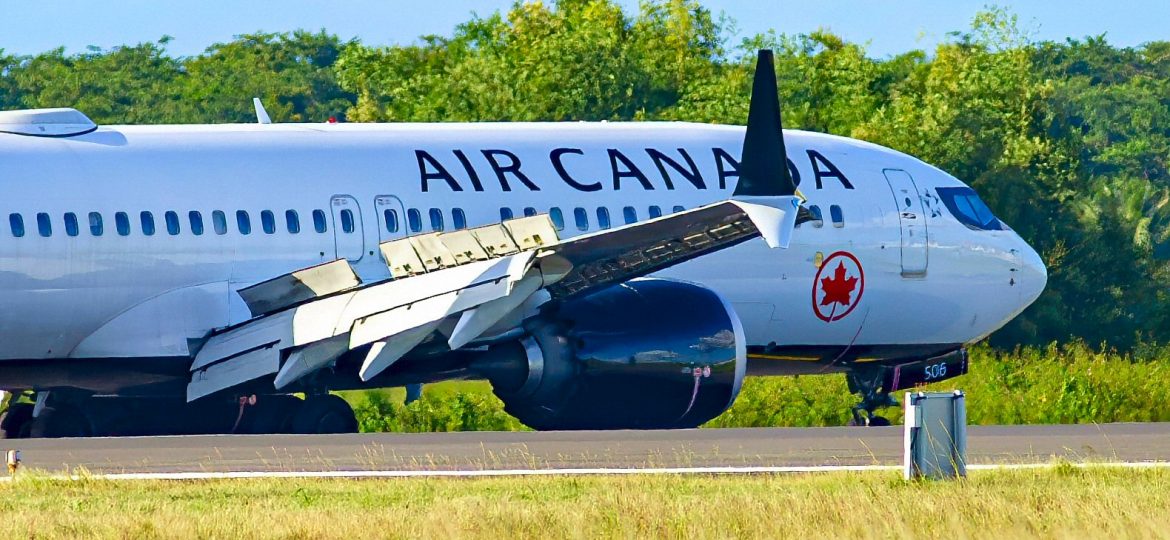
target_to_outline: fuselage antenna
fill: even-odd
[[[259,97],[254,97],[253,102],[257,118],[257,122],[260,124],[271,124],[272,122]]]

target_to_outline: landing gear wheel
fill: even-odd
[[[303,403],[301,399],[290,395],[259,396],[258,402],[251,410],[245,412],[245,425],[241,432],[252,434],[269,434],[294,433],[293,422]]]
[[[890,421],[885,417],[874,415],[875,416],[864,417],[860,421],[855,418],[851,418],[846,425],[853,427],[861,426],[864,427],[883,427],[892,425]]]
[[[7,439],[28,438],[31,424],[33,419],[32,414],[34,408],[32,404],[22,403],[15,403],[10,405],[8,409],[4,414],[0,415],[0,439]]]
[[[883,387],[886,371],[884,367],[858,367],[853,368],[847,375],[847,381],[850,391],[860,395],[862,401],[851,410],[852,416],[848,423],[849,426],[864,426],[873,427],[890,426],[891,422],[887,418],[873,414],[876,409],[887,407],[895,407],[899,404]]]
[[[88,417],[78,407],[67,404],[62,404],[45,408],[38,417],[31,422],[30,437],[37,438],[87,437],[93,434],[92,426]]]
[[[358,429],[358,424],[352,408],[340,397],[330,394],[308,397],[292,417],[292,432],[299,434],[317,434],[356,433]]]

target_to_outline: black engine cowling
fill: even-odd
[[[725,412],[737,396],[746,368],[744,335],[739,320],[731,305],[715,292],[695,284],[661,279],[639,279],[560,304],[526,324],[527,335],[522,339],[493,347],[483,365],[507,411],[529,426],[538,429],[646,429],[695,427]]]

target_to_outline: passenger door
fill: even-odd
[[[335,254],[337,258],[345,258],[352,262],[359,262],[365,253],[364,234],[360,209],[358,202],[354,197],[347,195],[336,195],[331,198],[331,206],[335,247]]]
[[[901,268],[903,277],[920,277],[926,274],[928,262],[928,230],[922,201],[913,178],[906,171],[895,169],[884,169],[883,173],[889,185],[898,213],[901,241]]]

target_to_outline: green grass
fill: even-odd
[[[541,477],[477,479],[313,480],[279,479],[203,481],[148,481],[58,480],[28,476],[0,486],[0,533],[9,538],[60,537],[111,538],[464,538],[716,538],[737,537],[836,538],[999,538],[1030,537],[1067,538],[1165,538],[1170,530],[1170,471],[1056,467],[1036,470],[974,472],[966,481],[906,483],[893,473],[831,473],[814,475]]]
[[[1077,423],[1135,421],[1170,421],[1170,362],[1170,349],[1144,348],[1132,356],[1097,350],[1079,343],[1003,352],[980,346],[972,350],[969,374],[925,389],[964,389],[968,397],[968,421],[973,424]],[[525,428],[504,412],[502,403],[492,394],[488,383],[459,381],[425,386],[422,400],[403,407],[401,389],[345,393],[354,405],[363,431],[405,431],[517,430]],[[843,426],[856,399],[848,392],[843,374],[817,376],[748,378],[733,408],[708,423],[707,427]],[[902,410],[891,408],[879,412],[900,422]]]

